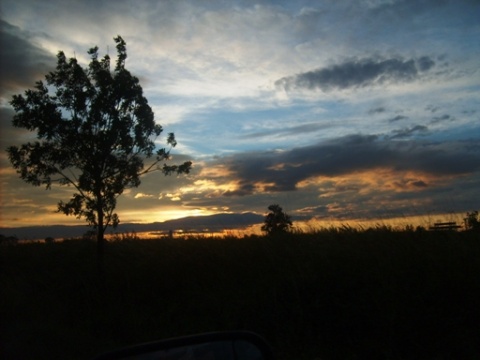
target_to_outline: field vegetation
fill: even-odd
[[[280,359],[476,359],[480,353],[480,235],[476,231],[436,232],[407,230],[397,231],[387,227],[360,230],[344,227],[275,236],[261,236],[214,238],[165,239],[142,241],[126,235],[106,244],[104,279],[98,277],[96,263],[96,245],[94,241],[76,240],[49,243],[3,244],[0,248],[0,340],[3,359],[88,359],[101,352],[137,343],[203,332],[242,329],[256,332],[267,339]]]

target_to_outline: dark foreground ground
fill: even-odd
[[[270,342],[278,359],[478,359],[480,355],[480,237],[478,233],[422,233],[379,230],[359,232],[344,229],[294,235],[281,239],[264,238],[121,241],[108,244],[105,283],[99,281],[96,271],[94,243],[86,241],[69,241],[61,243],[12,245],[0,246],[0,359],[88,359],[100,352],[140,342],[209,331],[244,329],[259,333]]]

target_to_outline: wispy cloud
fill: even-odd
[[[455,119],[455,118],[448,114],[443,114],[445,115],[437,116],[433,117],[432,121],[431,122],[432,124],[439,123],[447,121],[454,121]]]
[[[408,117],[406,116],[400,115],[398,115],[388,120],[390,123],[408,119]]]
[[[415,134],[425,135],[428,131],[428,127],[427,127],[423,125],[417,125],[407,128],[400,129],[394,130],[392,131],[392,135],[388,138],[393,139],[397,139],[406,138],[410,137]]]
[[[301,125],[282,128],[275,128],[259,132],[247,133],[239,137],[245,139],[268,137],[269,139],[281,137],[286,136],[296,136],[301,135],[306,133],[309,134],[330,128],[332,126],[331,124],[311,123],[307,123]]]

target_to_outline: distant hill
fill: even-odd
[[[130,223],[120,224],[114,231],[119,233],[130,232],[137,232],[176,231],[180,230],[187,231],[217,231],[240,228],[256,224],[262,223],[264,218],[261,214],[249,213],[233,214],[225,213],[206,216],[194,216],[160,222],[145,224]],[[47,237],[52,237],[57,239],[75,237],[80,237],[91,229],[85,225],[72,226],[58,225],[50,226],[35,226],[11,228],[0,227],[0,234],[6,236],[14,236],[21,240],[26,240],[43,239]],[[107,231],[113,230],[110,227]]]

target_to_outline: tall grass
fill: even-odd
[[[105,284],[97,280],[95,261],[95,243],[87,241],[68,241],[50,244],[29,244],[0,247],[0,331],[3,359],[87,359],[99,352],[140,342],[209,331],[244,329],[258,332],[269,341],[279,359],[348,359],[371,358],[394,359],[475,359],[480,353],[480,240],[478,233],[459,232],[445,233],[398,231],[382,226],[375,229],[332,228],[274,238],[255,236],[241,238],[200,238],[139,241],[127,238],[107,245]]]

